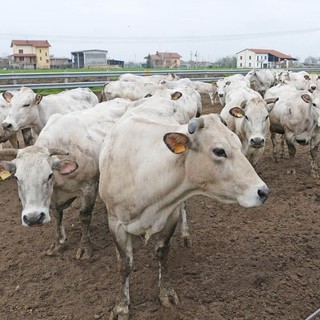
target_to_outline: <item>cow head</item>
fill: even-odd
[[[4,99],[11,104],[10,110],[6,118],[2,123],[4,130],[12,131],[16,131],[32,124],[36,121],[38,113],[37,107],[40,103],[42,99],[42,95],[34,93],[30,88],[23,87],[13,95],[9,92],[5,92],[3,95]]]
[[[56,155],[66,154],[66,151],[57,149],[49,149],[37,146],[31,146],[23,149],[15,150],[11,149],[11,156],[18,155],[15,159],[10,162],[0,161],[0,178],[2,173],[5,178],[12,176],[16,178],[18,186],[18,192],[22,207],[21,219],[24,226],[39,226],[51,220],[49,211],[55,178],[55,175],[66,175],[70,174],[76,170],[78,166],[76,162],[67,159],[59,160]],[[0,155],[4,154],[8,155],[7,150],[1,150]]]

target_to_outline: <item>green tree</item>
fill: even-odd
[[[148,56],[146,58],[147,62],[146,60],[146,68],[152,68],[152,65],[151,56],[149,53]]]
[[[227,68],[236,68],[237,64],[237,60],[236,56],[228,56],[221,58],[216,61],[215,64],[220,67]]]

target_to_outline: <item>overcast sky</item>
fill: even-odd
[[[8,8],[2,12],[0,22],[0,57],[12,54],[11,40],[48,40],[51,45],[50,54],[56,57],[71,57],[71,52],[92,49],[108,50],[108,58],[137,62],[145,62],[144,57],[157,51],[177,52],[182,56],[182,60],[215,61],[220,58],[233,55],[246,48],[273,49],[300,59],[302,61],[309,56],[320,57],[320,0],[183,0],[179,1],[169,0],[57,0],[49,2],[42,2],[38,0],[15,0],[13,8]]]

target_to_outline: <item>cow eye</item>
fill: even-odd
[[[245,119],[248,120],[248,119],[247,115],[244,115]]]
[[[17,176],[14,175],[13,177],[18,181],[19,179],[18,180]]]
[[[51,173],[48,178],[48,182],[53,176],[53,173]]]
[[[220,148],[215,148],[214,150],[213,148],[213,153],[218,157],[224,157],[226,158],[227,156],[224,149]]]
[[[23,107],[29,107],[31,105],[29,104],[24,104]]]
[[[266,121],[269,117],[269,116],[268,114],[265,119]]]

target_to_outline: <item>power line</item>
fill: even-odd
[[[187,43],[192,42],[205,42],[238,40],[260,38],[284,36],[319,32],[320,28],[312,28],[308,29],[288,30],[279,31],[251,33],[231,34],[212,35],[182,36],[109,36],[99,36],[95,35],[91,36],[65,35],[61,35],[27,34],[13,34],[1,33],[0,37],[5,37],[11,39],[15,37],[26,38],[33,38],[50,39],[50,41],[65,42],[63,41],[73,42],[84,41],[92,43],[100,43],[101,41],[105,41],[109,43],[149,43],[162,41],[163,42],[183,42]]]

